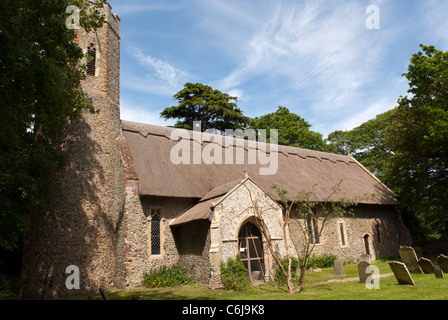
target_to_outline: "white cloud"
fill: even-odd
[[[397,97],[396,92],[386,90],[387,97],[392,96],[394,101],[378,94],[388,76],[381,67],[387,59],[389,46],[397,34],[399,29],[375,30],[367,30],[365,22],[369,15],[365,13],[368,4],[357,1],[344,1],[343,5],[333,1],[308,1],[300,3],[294,2],[278,4],[275,10],[271,10],[269,18],[260,19],[258,28],[248,40],[244,60],[218,83],[225,90],[232,90],[238,87],[250,94],[245,88],[246,83],[270,78],[272,87],[260,89],[259,94],[272,93],[269,101],[279,101],[270,107],[280,106],[280,101],[289,101],[290,111],[306,108],[307,120],[314,120],[317,128],[326,131],[337,123],[345,126],[356,126],[358,121],[370,118],[393,107]],[[386,2],[376,1],[381,10],[387,13],[390,5]],[[298,105],[299,101],[308,105]],[[394,83],[389,77],[387,81]],[[333,120],[326,121],[327,117]]]
[[[423,19],[425,26],[420,32],[426,32],[429,37],[435,41],[439,41],[445,48],[436,48],[440,50],[448,50],[448,35],[446,31],[448,30],[448,5],[447,1],[443,0],[428,0],[423,2],[419,2],[420,7],[419,11],[424,12]],[[435,44],[433,43],[423,43],[426,45]]]
[[[280,0],[259,0],[255,2],[247,0],[206,0],[170,2],[172,1],[131,1],[127,10],[138,13],[136,4],[143,5],[142,10],[156,10],[155,6],[166,11],[151,17],[163,20],[161,30],[155,28],[157,22],[152,21],[151,28],[140,41],[137,50],[129,46],[122,57],[130,62],[122,68],[122,89],[137,95],[142,93],[144,97],[159,99],[165,98],[160,107],[168,105],[173,94],[181,89],[184,83],[198,81],[238,97],[239,105],[247,115],[256,116],[275,111],[278,105],[282,105],[299,114],[313,125],[312,129],[325,134],[338,129],[350,129],[386,110],[393,108],[399,95],[406,92],[407,83],[400,82],[401,73],[405,72],[410,57],[418,48],[415,43],[431,44],[437,38],[442,45],[446,35],[448,5],[442,0],[430,0],[424,3],[401,1],[373,0],[369,1],[347,0],[342,2],[327,0],[310,1]],[[369,4],[377,5],[381,13],[381,30],[367,30],[365,23],[370,14],[365,12]],[[157,54],[141,44],[152,41],[157,44]],[[166,43],[159,32],[170,33]],[[150,119],[155,122],[158,118],[158,114]],[[176,50],[171,44],[176,38]],[[140,24],[132,27],[146,29]],[[111,1],[114,7],[114,2],[125,3],[121,0]],[[154,42],[154,33],[158,41]],[[149,109],[141,105],[142,110]]]
[[[243,90],[237,89],[233,89],[228,92],[229,96],[236,97],[238,98],[238,101],[244,100],[244,95],[242,91]]]
[[[144,53],[141,49],[134,45],[129,44],[127,52],[134,58],[138,61],[138,63],[153,73],[148,74],[151,78],[155,78],[168,87],[172,88],[177,87],[188,77],[187,73],[181,70],[174,67],[169,63],[153,57],[149,55]]]
[[[175,121],[171,119],[166,121],[160,117],[160,111],[152,111],[149,106],[139,105],[134,104],[129,101],[124,101],[122,100],[120,104],[120,117],[122,120],[126,120],[141,123],[151,124],[163,126],[174,125]]]
[[[341,122],[337,123],[336,127],[340,130],[350,130],[369,120],[374,119],[377,115],[385,112],[391,109],[395,106],[390,100],[385,99],[376,101],[372,104],[363,108],[359,111],[348,117]]]

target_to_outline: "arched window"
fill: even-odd
[[[366,233],[363,237],[365,248],[365,253],[369,255],[369,257],[371,253],[370,250],[369,235],[367,234]]]
[[[87,75],[91,76],[95,76],[96,68],[96,50],[94,45],[92,44],[91,43],[88,47],[88,51],[87,52],[91,59],[87,64]]]
[[[158,255],[162,255],[162,226],[161,224],[163,216],[163,209],[160,207],[151,207],[150,212],[150,252],[151,256]]]

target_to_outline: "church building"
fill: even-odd
[[[411,245],[410,235],[396,210],[398,203],[393,192],[352,157],[254,141],[239,138],[120,120],[120,20],[108,4],[104,8],[106,21],[103,27],[95,32],[87,33],[81,29],[77,30],[78,45],[95,58],[89,63],[83,89],[99,113],[84,112],[80,118],[69,124],[61,143],[70,158],[65,171],[55,175],[61,190],[48,200],[48,209],[44,214],[33,216],[32,229],[25,237],[21,297],[41,299],[98,292],[98,288],[130,288],[141,286],[144,274],[157,267],[179,264],[196,281],[214,288],[220,287],[220,263],[243,253],[251,281],[266,281],[272,278],[275,263],[267,247],[267,240],[259,228],[254,212],[254,202],[262,209],[270,240],[278,253],[284,255],[283,212],[272,186],[277,185],[293,197],[301,192],[314,190],[317,201],[324,201],[340,181],[341,197],[356,198],[375,193],[380,196],[363,200],[354,208],[354,216],[343,216],[329,221],[322,234],[313,238],[315,246],[314,255],[335,254],[339,259],[355,260],[367,253],[372,260],[397,255],[400,245]],[[67,280],[73,267],[79,271],[79,289],[67,286]],[[301,243],[300,231],[291,226],[288,235],[292,242]],[[320,221],[308,221],[311,234],[318,229]]]

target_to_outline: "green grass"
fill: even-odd
[[[435,278],[434,274],[428,274],[412,275],[416,286],[399,285],[393,275],[389,277],[379,279],[380,289],[369,289],[357,281],[321,283],[334,279],[341,280],[358,276],[357,265],[353,264],[344,266],[344,276],[334,276],[332,268],[322,269],[322,272],[307,273],[303,289],[301,293],[290,295],[284,287],[280,288],[271,284],[266,284],[244,291],[232,291],[221,289],[212,290],[203,285],[196,284],[171,288],[158,288],[154,289],[140,288],[125,290],[114,290],[108,291],[108,295],[111,300],[129,300],[136,297],[142,300],[448,300],[448,277],[441,279]],[[381,274],[392,273],[387,262],[375,262],[379,269]],[[98,293],[90,298],[97,299],[102,299]],[[88,299],[88,297],[78,297],[78,299]]]
[[[211,290],[204,285],[196,284],[167,288],[137,288],[125,290],[108,290],[107,294],[111,300],[130,300],[137,297],[142,300],[448,300],[448,274],[442,279],[435,278],[434,274],[422,274],[412,275],[416,286],[399,285],[393,275],[388,277],[379,279],[380,289],[369,289],[358,281],[342,282],[327,282],[330,281],[341,280],[358,277],[357,263],[344,266],[344,276],[333,276],[333,268],[325,268],[320,272],[307,272],[304,284],[304,288],[301,293],[291,295],[287,293],[286,287],[279,287],[271,283],[265,284],[243,291],[233,291],[221,289]],[[378,266],[381,274],[392,273],[388,263],[384,261],[377,261],[372,264]],[[18,294],[5,292],[0,292],[0,300],[18,299]],[[99,293],[89,297],[93,300],[102,299]],[[84,300],[89,299],[86,295],[69,299]]]

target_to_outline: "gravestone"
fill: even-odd
[[[359,275],[360,283],[366,283],[367,278],[371,276],[371,272],[370,268],[369,268],[369,272],[367,272],[367,268],[371,266],[370,265],[370,263],[366,261],[361,261],[358,265],[358,271]]]
[[[408,285],[415,285],[414,281],[413,280],[409,271],[404,263],[395,261],[390,261],[389,264],[399,284]]]
[[[370,255],[365,253],[361,255],[360,260],[361,261],[365,261],[369,263],[370,263]]]
[[[422,270],[425,274],[430,274],[434,273],[434,266],[431,260],[427,259],[428,258],[421,257],[418,261],[418,263],[420,266]]]
[[[418,262],[416,254],[413,248],[409,246],[404,246],[400,247],[399,252],[402,262],[404,263],[411,274],[420,274],[423,272],[422,271]]]
[[[343,272],[343,261],[338,259],[334,261],[334,275],[344,275]]]
[[[448,257],[442,254],[440,254],[437,258],[437,262],[441,269],[444,273],[448,273]]]
[[[423,249],[420,247],[415,247],[414,250],[417,256],[417,258],[419,258],[423,256]]]
[[[434,271],[436,278],[444,278],[443,273],[443,272],[439,266],[438,266],[434,268]]]

